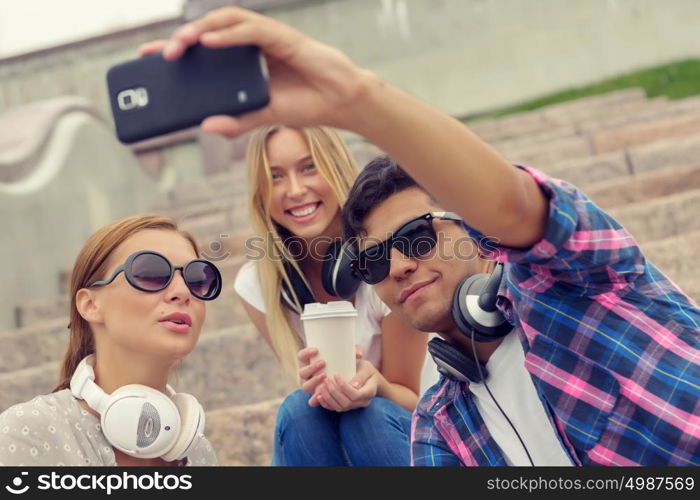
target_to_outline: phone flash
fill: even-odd
[[[246,91],[244,90],[239,90],[237,94],[237,98],[239,103],[244,103],[248,100],[248,96]]]

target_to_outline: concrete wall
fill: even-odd
[[[697,41],[697,27],[700,23],[700,3],[696,0],[462,0],[343,0],[320,2],[305,2],[268,11],[271,15],[339,48],[360,64],[376,71],[388,80],[454,115],[461,115],[496,108],[573,86],[585,84],[640,68],[682,58],[700,56],[700,45]]]
[[[341,49],[357,62],[376,71],[389,80],[451,113],[459,115],[501,106],[568,87],[587,83],[635,69],[681,58],[700,56],[700,46],[697,42],[697,27],[700,23],[700,2],[693,0],[589,0],[582,1],[536,0],[300,0],[268,8],[265,12]],[[80,95],[91,99],[98,110],[109,116],[104,79],[105,70],[112,64],[135,56],[138,43],[168,35],[182,20],[173,19],[129,31],[0,61],[0,111],[33,100],[68,94]],[[205,7],[234,2],[209,1]]]

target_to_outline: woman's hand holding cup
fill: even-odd
[[[357,372],[348,382],[339,375],[325,378],[317,387],[313,397],[320,405],[328,410],[340,412],[368,406],[377,393],[378,387],[378,371],[370,361],[360,360],[357,364]]]
[[[317,389],[322,382],[328,377],[324,369],[326,365],[325,361],[321,359],[313,359],[318,353],[318,349],[314,347],[306,347],[299,351],[298,358],[303,366],[299,371],[300,378],[302,382],[302,390],[313,394],[309,401],[309,405],[313,407],[319,406]],[[356,343],[355,348],[355,355],[356,359],[361,359],[363,355],[363,347]]]
[[[318,386],[326,377],[324,369],[326,365],[325,361],[321,359],[314,359],[318,354],[318,349],[314,347],[305,347],[298,352],[298,358],[301,364],[299,372],[299,376],[302,383],[301,388],[306,392],[313,394]]]

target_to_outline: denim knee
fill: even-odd
[[[297,466],[302,465],[346,465],[348,461],[344,458],[338,431],[338,414],[319,407],[309,407],[308,402],[311,395],[300,390],[296,390],[285,398],[277,413],[272,464]]]
[[[381,427],[388,425],[400,431],[410,433],[410,425],[411,413],[395,403],[382,397],[375,397],[367,407],[347,412],[343,414],[341,426],[348,428],[362,428],[366,430],[370,430],[377,425]]]
[[[298,389],[288,395],[283,401],[278,410],[276,418],[276,430],[278,435],[284,429],[291,424],[296,424],[301,423],[305,420],[303,415],[312,409],[308,404],[310,394]]]
[[[380,397],[375,397],[368,407],[346,412],[342,415],[340,423],[340,431],[345,448],[353,465],[365,466],[370,465],[401,466],[410,464],[410,431],[411,413],[402,407],[390,401]]]

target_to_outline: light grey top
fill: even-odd
[[[0,466],[117,466],[114,451],[102,432],[99,418],[84,409],[68,389],[51,394],[37,396],[30,401],[15,405],[0,414]],[[187,458],[187,465],[200,466],[210,466],[217,465],[217,457],[209,441],[205,438],[200,441]]]

